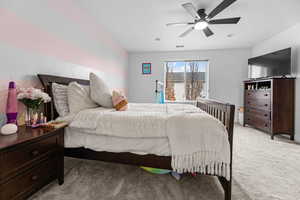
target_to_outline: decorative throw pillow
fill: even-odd
[[[111,93],[109,89],[102,79],[95,74],[94,73],[90,73],[90,87],[91,99],[98,104],[103,107],[109,108],[113,108],[112,100],[112,96]]]
[[[82,110],[92,108],[98,107],[98,105],[93,102],[90,98],[89,86],[85,86],[81,85],[76,82],[73,82],[69,84],[68,89],[68,100],[70,113],[77,113]]]
[[[125,96],[124,96],[120,93],[116,91],[113,91],[112,99],[114,108],[118,111],[124,111],[128,109],[128,102]]]
[[[52,91],[54,103],[56,110],[59,115],[59,116],[63,117],[69,114],[68,97],[68,86],[55,83],[53,83],[52,86]]]

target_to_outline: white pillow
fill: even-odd
[[[89,86],[84,86],[79,84],[75,82],[73,82],[69,84],[68,89],[68,100],[70,113],[77,113],[82,110],[92,108],[98,107],[98,105],[96,104],[90,99]]]
[[[98,104],[103,107],[109,108],[113,108],[112,97],[112,95],[109,89],[102,79],[93,73],[90,73],[90,85],[91,99]]]
[[[63,117],[69,114],[68,97],[68,86],[55,83],[52,83],[52,91],[54,103],[56,110],[59,115],[59,116]]]

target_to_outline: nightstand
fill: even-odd
[[[6,136],[0,136],[0,200],[22,199],[26,198],[47,184],[56,179],[60,185],[64,183],[64,128],[50,129],[38,128],[34,129],[20,126],[17,134]]]

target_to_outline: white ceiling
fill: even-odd
[[[80,0],[76,2],[96,19],[99,24],[103,25],[124,48],[130,52],[145,51],[166,51],[177,50],[175,45],[185,45],[179,50],[212,49],[220,49],[231,48],[250,47],[300,22],[300,0],[239,0],[214,18],[243,17],[238,25],[214,25],[210,27],[216,34],[207,39],[202,32],[195,31],[184,38],[177,37],[188,28],[186,27],[166,27],[166,23],[186,21],[192,21],[190,15],[182,8],[181,4],[191,2],[199,8],[206,8],[207,13],[217,6],[223,0],[108,0],[104,1],[94,0]],[[162,41],[154,41],[158,36]],[[233,37],[226,36],[233,33]]]

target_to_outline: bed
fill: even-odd
[[[172,157],[168,155],[167,150],[161,150],[161,153],[146,154],[142,154],[125,152],[120,152],[122,153],[104,151],[104,149],[95,150],[95,148],[83,148],[78,145],[78,147],[70,148],[65,148],[65,156],[70,157],[85,159],[96,160],[126,164],[149,167],[165,169],[172,169],[171,165]],[[197,102],[197,106],[207,113],[220,121],[226,128],[228,135],[228,139],[230,147],[230,172],[229,179],[221,176],[217,176],[224,190],[224,194],[225,200],[231,200],[232,180],[232,156],[233,136],[234,116],[235,106],[211,100],[202,99]],[[89,85],[89,81],[87,80],[78,79],[48,75],[39,74],[38,76],[43,86],[45,91],[52,97],[52,92],[51,87],[52,83],[57,83],[67,85],[71,82],[75,81],[80,84],[85,85]],[[54,104],[51,102],[44,106],[45,114],[48,119],[54,119],[58,117]],[[157,140],[157,143],[165,144],[164,140]],[[213,175],[208,173],[203,174],[206,175]],[[90,140],[96,140],[91,138]],[[95,138],[95,136],[90,136]]]

